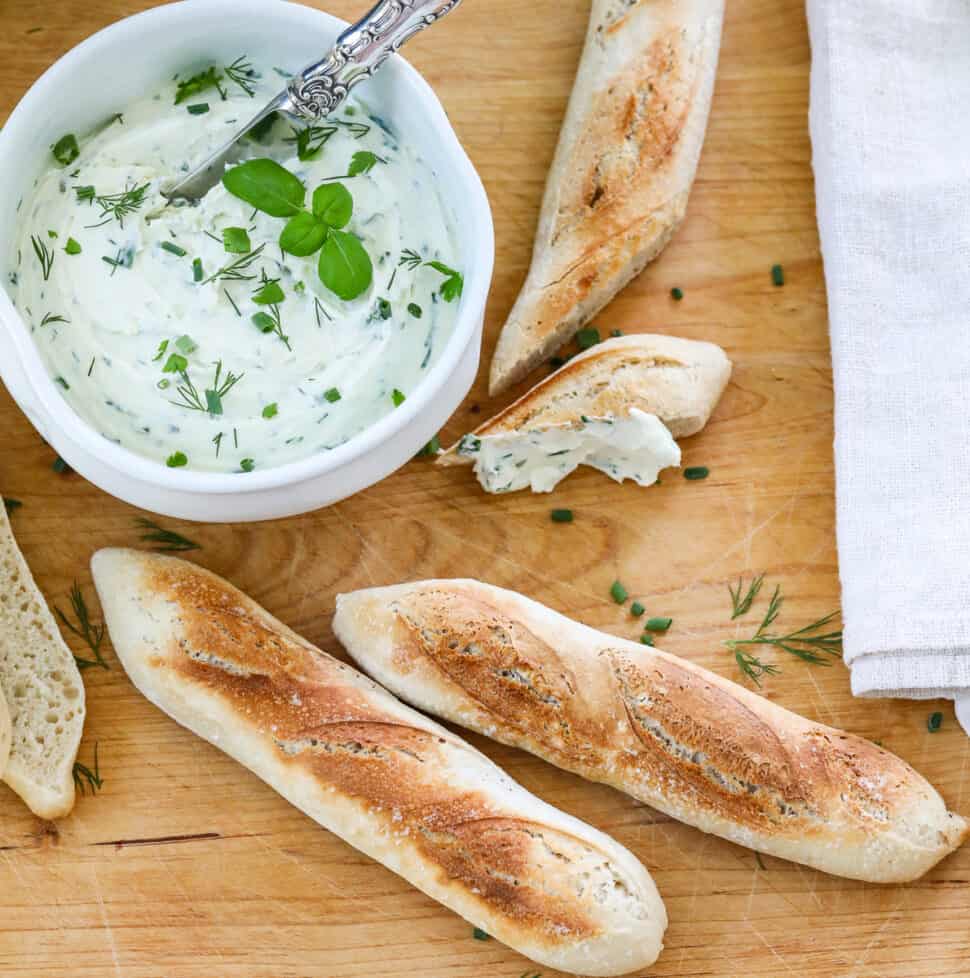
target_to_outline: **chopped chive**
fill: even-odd
[[[696,481],[705,479],[709,476],[710,472],[709,468],[705,466],[697,466],[695,467],[688,467],[683,471],[684,478],[690,481]]]
[[[56,382],[62,386],[64,390],[69,390],[70,386],[66,380],[61,376],[59,375],[54,378]]]
[[[645,631],[650,632],[665,632],[672,626],[672,618],[668,617],[653,617],[648,620],[644,626]]]
[[[572,523],[574,519],[574,515],[572,509],[553,509],[550,514],[552,522],[557,523]]]
[[[262,417],[265,419],[270,419],[274,417],[278,414],[278,404],[274,402],[265,406],[262,411]]]
[[[240,463],[240,467],[243,472],[252,472],[255,466],[255,461],[251,458],[243,458]]]
[[[335,387],[324,392],[324,399],[330,403],[335,403],[341,400],[341,395],[339,390]]]
[[[210,107],[208,103],[198,103],[187,106],[188,113],[192,115],[199,115],[207,113],[210,111]]]
[[[197,257],[193,261],[192,265],[193,269],[193,280],[197,283],[201,282],[204,277],[204,272],[201,258]]]
[[[407,310],[412,317],[417,318],[421,318],[423,314],[423,311],[420,305],[412,302],[407,305]]]
[[[581,350],[586,350],[601,342],[601,336],[599,330],[595,327],[586,327],[578,331],[575,336],[575,341]]]
[[[622,337],[624,335],[622,329],[614,329],[610,331],[610,336],[614,338]]]
[[[69,474],[72,470],[66,461],[58,455],[52,464],[52,469],[55,473],[62,474]]]
[[[927,728],[930,733],[938,732],[941,728],[943,720],[943,714],[940,712],[935,712],[930,714],[927,721]]]
[[[187,251],[175,243],[170,241],[163,241],[161,244],[161,248],[177,257],[183,257],[187,255]]]
[[[378,298],[378,312],[382,320],[387,320],[391,318],[392,314],[392,307],[390,301],[385,298]]]
[[[640,640],[641,643],[647,646],[653,647],[655,643],[653,635],[648,632],[641,635]]]
[[[184,334],[175,340],[175,345],[180,352],[185,355],[188,355],[196,351],[198,347],[194,340],[186,334]]]
[[[395,388],[390,395],[395,408],[399,406],[405,402],[406,396],[399,390]]]
[[[635,617],[641,617],[645,612],[645,607],[640,601],[635,601],[631,604],[630,611],[631,615]]]
[[[678,287],[673,287],[670,293],[672,298],[676,301],[681,301],[684,296],[683,290]]]
[[[773,284],[777,287],[783,286],[785,283],[784,270],[782,264],[774,264],[771,269],[771,275]]]
[[[473,928],[473,939],[481,941],[487,941],[490,939],[490,935],[485,931],[477,927]]]
[[[80,243],[76,241],[73,237],[69,237],[65,246],[65,252],[69,255],[76,255],[81,253],[82,249]]]
[[[628,597],[628,592],[618,579],[613,582],[610,590],[611,598],[618,604],[624,604]]]
[[[176,451],[166,459],[166,466],[172,468],[176,468],[186,466],[188,461],[187,456],[182,451]]]

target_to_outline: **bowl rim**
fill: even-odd
[[[14,347],[23,376],[51,425],[50,439],[55,448],[57,433],[66,436],[104,465],[137,480],[170,491],[209,494],[247,494],[299,483],[335,472],[403,432],[419,415],[432,406],[435,396],[457,367],[477,332],[487,300],[494,266],[494,231],[490,205],[483,185],[432,87],[412,65],[396,53],[381,70],[397,74],[396,82],[407,85],[439,136],[443,152],[451,158],[461,182],[459,188],[473,232],[469,237],[473,251],[463,258],[464,286],[454,329],[439,357],[402,405],[333,450],[270,468],[244,473],[214,473],[172,468],[113,442],[98,432],[59,394],[24,321],[2,284],[0,288],[0,328],[4,328]],[[156,30],[166,29],[181,18],[228,9],[236,16],[271,19],[275,14],[321,23],[339,32],[347,26],[346,22],[324,11],[285,0],[179,0],[116,21],[83,40],[52,64],[25,92],[0,132],[0,155],[13,152],[23,132],[48,99],[61,98],[73,65],[104,45],[116,45],[154,21]]]

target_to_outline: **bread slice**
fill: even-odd
[[[63,640],[54,619],[16,543],[4,508],[0,505],[0,690],[10,712],[11,740],[9,759],[2,777],[37,816],[51,820],[71,812],[75,798],[73,770],[85,719],[85,695],[83,683],[72,653]]]
[[[495,395],[521,379],[585,324],[664,248],[684,216],[705,133],[719,52],[724,0],[593,0],[586,42],[546,188],[529,274],[500,336],[491,367],[490,392]]]
[[[9,758],[11,740],[11,724],[9,712],[2,691],[0,691],[0,778],[1,780]]]
[[[588,628],[516,593],[471,580],[434,580],[361,591],[338,597],[334,631],[354,660],[393,692],[423,710],[525,750],[591,780],[611,785],[679,820],[742,845],[848,878],[885,883],[914,880],[959,846],[969,834],[966,820],[949,811],[933,787],[901,759],[858,737],[796,715],[738,685],[680,658]]]
[[[583,352],[439,456],[438,465],[474,464],[478,478],[487,492],[505,492],[530,486],[535,491],[548,491],[579,464],[594,466],[619,481],[630,477],[642,485],[653,485],[661,468],[680,464],[680,452],[672,438],[689,436],[704,427],[729,380],[732,365],[722,349],[713,344],[654,334],[642,334],[610,339]]]
[[[91,564],[115,651],[136,687],[166,713],[243,764],[310,817],[494,937],[547,967],[594,976],[618,975],[650,966],[660,951],[667,916],[649,874],[631,853],[603,834],[534,797],[460,737],[414,711],[348,665],[313,647],[228,583],[187,561],[134,551],[101,550]]]

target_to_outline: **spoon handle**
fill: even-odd
[[[323,60],[310,65],[289,82],[288,91],[293,111],[308,120],[315,120],[327,115],[342,103],[353,86],[371,77],[391,54],[396,53],[407,41],[457,7],[461,0],[380,0],[366,16],[343,32]]]

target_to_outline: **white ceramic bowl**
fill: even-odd
[[[75,470],[105,491],[145,509],[182,518],[216,522],[249,521],[283,517],[328,505],[379,481],[411,458],[440,428],[468,392],[477,370],[485,305],[493,267],[494,241],[491,213],[485,191],[431,88],[405,60],[395,57],[358,91],[408,137],[435,171],[446,206],[460,216],[457,226],[465,285],[454,333],[423,381],[401,407],[336,450],[286,465],[245,475],[204,473],[167,468],[108,441],[77,415],[58,392],[6,290],[0,292],[0,374],[11,394],[39,432]],[[236,58],[242,51],[259,60],[297,70],[320,58],[346,24],[328,14],[279,0],[187,0],[162,6],[121,21],[87,39],[52,66],[24,96],[0,134],[0,267],[4,286],[15,257],[18,200],[29,195],[34,179],[48,164],[51,144],[66,132],[83,133],[177,73]]]

